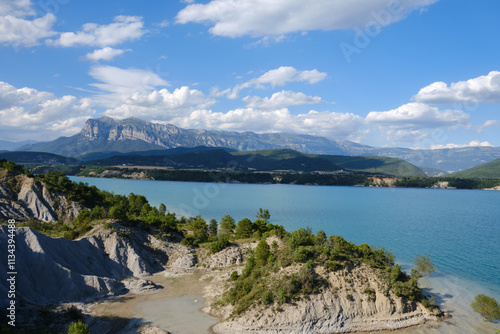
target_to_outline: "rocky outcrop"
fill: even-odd
[[[278,333],[297,334],[362,332],[400,329],[420,324],[428,320],[437,320],[436,316],[420,304],[403,299],[384,289],[385,284],[378,276],[373,269],[364,264],[356,267],[335,271],[328,271],[321,267],[315,269],[317,275],[328,282],[319,293],[313,294],[290,303],[270,305],[266,306],[259,304],[252,307],[240,316],[230,317],[231,307],[223,309],[211,306],[205,309],[215,315],[226,317],[226,321],[221,322],[213,327],[214,333],[227,334],[243,334],[256,333],[263,334]],[[276,278],[284,274],[288,275],[299,270],[300,266],[293,266],[283,270],[276,274]],[[228,284],[221,279],[208,289],[217,291],[218,286]],[[207,292],[206,298],[212,301],[218,300]]]
[[[30,218],[34,218],[45,222],[66,221],[74,220],[78,214],[84,207],[80,204],[74,201],[70,201],[62,194],[49,190],[44,182],[24,175],[17,175],[6,170],[0,170],[0,218],[5,220],[12,219],[19,221],[26,220]]]
[[[202,252],[203,260],[199,262],[201,263],[203,267],[210,268],[224,268],[235,265],[239,265],[243,263],[246,258],[250,245],[231,245],[218,252],[214,254],[209,254],[208,250]]]

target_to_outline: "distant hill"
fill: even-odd
[[[106,159],[112,157],[117,161],[116,164],[127,163],[127,157],[134,156],[162,156],[195,152],[208,151],[212,151],[220,148],[214,147],[198,146],[196,147],[180,147],[171,149],[151,150],[145,151],[141,151],[125,152],[125,153],[113,151],[114,152],[97,152],[84,154],[77,157],[79,159],[83,161],[90,161]],[[223,149],[228,152],[233,152],[237,150],[228,148],[221,148]]]
[[[425,176],[425,173],[419,168],[401,159],[375,156],[351,156],[329,155],[306,154],[290,150],[265,150],[267,151],[244,152],[236,152],[231,154],[234,156],[245,157],[249,160],[259,156],[266,157],[273,160],[287,160],[300,158],[319,159],[322,161],[327,161],[331,163],[339,169],[362,172],[400,176]]]
[[[405,160],[419,167],[423,167],[437,169],[449,173],[463,170],[492,161],[496,159],[500,158],[500,147],[469,147],[448,149],[416,150],[405,148],[375,148],[371,148],[359,149],[355,148],[351,151],[352,155],[371,155],[393,157]]]
[[[345,140],[333,140],[322,137],[288,133],[269,133],[259,134],[252,132],[218,131],[199,129],[183,129],[170,124],[159,124],[146,122],[136,118],[117,120],[107,117],[97,119],[89,119],[84,125],[81,132],[71,137],[62,137],[53,141],[26,145],[18,149],[24,151],[33,151],[46,152],[88,160],[103,159],[117,154],[130,153],[136,154],[141,151],[163,150],[172,148],[205,146],[210,147],[222,147],[242,151],[249,151],[273,149],[292,149],[303,153],[350,156],[383,156],[405,160],[419,167],[431,168],[449,172],[464,170],[500,158],[500,147],[472,147],[449,149],[427,150],[417,150],[406,148],[377,148],[359,144]]]
[[[425,176],[424,172],[417,167],[401,159],[381,157],[357,157],[325,155],[308,154],[289,149],[283,149],[237,152],[229,152],[223,149],[213,149],[205,148],[205,150],[189,152],[181,154],[172,154],[145,156],[141,155],[120,155],[93,161],[88,161],[87,165],[99,165],[103,166],[124,165],[149,166],[169,166],[177,168],[191,168],[208,169],[231,168],[239,170],[249,170],[268,171],[285,170],[309,172],[316,171],[329,172],[341,170],[400,176]],[[165,152],[176,151],[176,148]]]
[[[32,152],[14,151],[12,152],[8,152],[0,153],[0,159],[4,159],[20,164],[33,164],[56,165],[81,165],[82,163],[80,160],[72,158],[49,153],[41,152]]]
[[[488,163],[477,166],[460,172],[454,173],[448,176],[454,177],[461,178],[473,178],[496,179],[500,179],[500,159],[497,159]]]
[[[32,141],[30,140],[26,141],[16,142],[0,140],[0,151],[10,151],[15,150],[25,145],[38,143],[36,141]]]

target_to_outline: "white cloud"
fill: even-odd
[[[477,132],[480,133],[481,133],[486,129],[492,127],[499,127],[500,125],[500,121],[498,120],[486,120],[482,125],[477,128]]]
[[[179,12],[176,18],[177,23],[185,24],[190,22],[201,23],[207,23],[213,26],[209,30],[213,35],[232,37],[247,35],[254,37],[262,37],[270,35],[277,36],[297,32],[301,32],[313,30],[327,30],[350,29],[375,23],[385,26],[401,20],[414,10],[424,8],[439,0],[401,0],[397,1],[377,0],[359,0],[355,1],[335,0],[286,0],[213,0],[205,4],[191,4]]]
[[[465,81],[456,82],[449,85],[444,82],[435,82],[430,85],[423,88],[413,97],[414,101],[433,104],[473,103],[487,103],[496,104],[500,103],[500,72],[496,71],[492,71],[488,75],[482,76]]]
[[[487,141],[485,141],[481,142],[477,140],[473,140],[475,141],[472,141],[468,144],[448,144],[444,145],[440,144],[431,146],[430,149],[434,150],[437,149],[451,149],[456,148],[477,147],[494,147]]]
[[[146,94],[153,90],[159,86],[167,86],[170,84],[157,74],[148,70],[134,69],[124,69],[111,66],[98,65],[91,67],[89,74],[99,83],[90,84],[103,92],[98,99],[110,107],[115,107],[132,96],[137,93]]]
[[[327,74],[323,72],[319,72],[317,69],[300,71],[292,67],[286,66],[281,66],[280,68],[268,71],[261,76],[250,80],[242,84],[237,85],[230,90],[226,90],[222,92],[216,92],[220,95],[227,94],[229,99],[234,99],[238,98],[238,95],[241,90],[247,88],[254,87],[262,89],[269,85],[273,87],[279,86],[283,86],[291,82],[307,82],[311,84],[314,84],[323,80],[327,77]]]
[[[4,0],[0,2],[0,15],[11,15],[15,16],[20,17],[31,15],[35,15],[35,11],[32,9],[30,0]]]
[[[121,104],[116,107],[109,109],[104,113],[108,116],[119,118],[135,117],[165,121],[171,120],[173,118],[188,114],[196,108],[207,108],[214,104],[215,100],[209,98],[199,91],[186,86],[176,89],[171,93],[167,89],[155,90],[146,94],[138,92],[135,93]]]
[[[159,27],[162,28],[168,27],[170,24],[170,22],[168,20],[164,20],[156,25]]]
[[[413,102],[415,103],[409,103],[393,110],[381,112],[370,112],[366,118],[367,123],[373,124],[385,127],[404,129],[411,129],[415,130],[425,128],[431,129],[441,127],[448,127],[466,124],[469,120],[470,116],[460,110],[454,110],[450,109],[441,111],[436,107],[429,106],[425,104]]]
[[[77,32],[69,32],[61,33],[58,39],[54,40],[48,40],[45,42],[49,45],[65,47],[84,46],[92,46],[103,47],[116,45],[128,41],[136,40],[143,36],[147,31],[143,29],[144,23],[142,17],[136,16],[116,16],[114,19],[114,23],[107,25],[100,25],[93,23],[84,24],[81,31]]]
[[[392,110],[381,112],[371,112],[366,116],[365,121],[366,126],[372,131],[386,137],[387,141],[392,145],[414,145],[432,136],[434,130],[444,128],[453,128],[459,126],[467,126],[470,116],[460,110],[440,110],[436,107],[429,106],[425,104],[415,102],[406,104],[398,108]]]
[[[310,83],[310,84],[314,84],[325,79],[328,74],[320,72],[316,69],[308,71],[299,71],[292,67],[283,66],[277,69],[268,71],[260,77],[254,80],[253,84],[254,84],[258,87],[265,84],[271,84],[273,87],[278,86],[282,86],[289,82],[295,82],[306,81]]]
[[[55,16],[49,12],[45,16],[31,19],[27,19],[25,16],[34,14],[29,6],[18,4],[18,6],[14,5],[9,1],[2,1],[0,5],[0,44],[6,45],[21,46],[28,47],[38,45],[41,39],[43,39],[57,34],[51,29],[56,20]],[[25,4],[30,2],[20,1],[16,3],[20,3]],[[5,3],[11,3],[6,5]]]
[[[290,106],[299,105],[316,104],[325,102],[320,97],[316,96],[309,96],[303,93],[299,92],[286,91],[282,91],[273,94],[270,98],[268,97],[263,98],[256,96],[247,96],[241,100],[247,103],[246,108],[261,109],[278,109],[285,108]]]
[[[108,61],[127,52],[132,51],[129,49],[115,49],[110,47],[106,47],[102,49],[97,49],[92,52],[93,53],[89,53],[84,57],[88,60],[95,61],[104,60]]]
[[[91,108],[92,104],[89,99],[79,99],[73,96],[64,96],[60,98],[55,97],[52,93],[39,91],[32,88],[17,88],[5,82],[0,82],[0,134],[7,136],[12,140],[30,139],[37,140],[47,140],[54,139],[62,135],[71,135],[77,132],[85,120],[89,118],[95,113]]]
[[[305,114],[293,115],[285,108],[273,110],[262,110],[250,108],[242,108],[231,110],[225,113],[208,110],[196,110],[192,112],[187,116],[174,118],[171,122],[180,126],[190,128],[204,128],[224,130],[247,131],[252,131],[260,133],[267,132],[290,132],[294,133],[315,135],[328,137],[334,139],[343,138],[347,138],[354,135],[359,130],[363,123],[363,119],[359,115],[328,112],[323,112],[311,111]]]

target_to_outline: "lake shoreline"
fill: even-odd
[[[377,177],[373,176],[367,177],[367,181],[363,183],[351,184],[344,184],[344,182],[333,183],[309,182],[302,183],[298,182],[283,182],[281,179],[274,177],[274,182],[248,182],[232,179],[229,177],[222,177],[218,174],[224,174],[224,171],[206,171],[211,175],[213,175],[212,179],[208,179],[198,180],[194,178],[188,178],[180,180],[172,179],[158,179],[147,177],[144,172],[131,172],[128,174],[117,174],[105,170],[102,174],[98,175],[89,174],[83,175],[72,175],[73,177],[113,179],[132,180],[162,181],[177,182],[213,183],[218,184],[246,184],[269,185],[292,185],[315,186],[323,186],[340,187],[338,186],[353,187],[385,188],[420,189],[461,190],[475,190],[500,191],[500,186],[487,187],[483,188],[471,188],[450,186],[450,181],[440,181],[436,178],[435,182],[430,186],[408,186],[406,182],[402,185],[398,185],[398,182],[402,182],[406,179],[403,177]],[[124,169],[119,166],[115,168]],[[427,177],[429,180],[433,177]]]

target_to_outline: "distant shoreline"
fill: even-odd
[[[443,177],[399,177],[379,175],[372,175],[368,173],[323,173],[319,172],[305,173],[289,171],[252,171],[206,170],[196,170],[190,169],[184,170],[150,166],[111,166],[109,167],[87,167],[83,171],[71,176],[82,177],[122,179],[133,179],[159,181],[170,181],[216,183],[257,184],[281,184],[304,185],[373,187],[388,188],[440,189],[483,190],[500,190],[500,180],[451,178]]]

